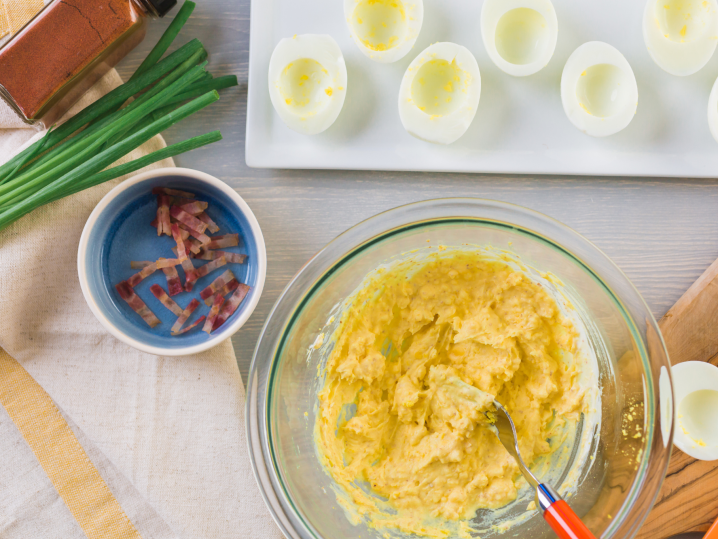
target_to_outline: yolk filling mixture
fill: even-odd
[[[521,483],[518,467],[486,424],[484,412],[490,409],[493,396],[509,410],[516,423],[522,457],[530,465],[539,457],[551,454],[563,441],[566,425],[577,420],[584,408],[584,393],[578,382],[578,334],[571,321],[561,314],[555,300],[539,285],[501,261],[491,260],[475,252],[437,252],[421,262],[407,262],[378,272],[350,300],[335,334],[336,344],[328,360],[316,429],[317,441],[326,469],[351,500],[351,509],[377,527],[390,527],[421,535],[445,536],[445,522],[472,518],[478,508],[498,509],[515,499]],[[349,506],[339,495],[339,504]]]

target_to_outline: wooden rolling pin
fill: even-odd
[[[638,535],[637,539],[665,539],[674,535],[691,532],[705,532],[718,517],[718,461],[710,462],[696,460],[674,447],[666,478],[653,509]],[[708,361],[718,366],[718,259],[691,287],[668,312],[659,324],[661,328],[672,364],[688,361]]]

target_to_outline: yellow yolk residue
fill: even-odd
[[[455,532],[481,508],[501,508],[516,499],[521,477],[517,465],[487,426],[486,413],[495,398],[507,408],[516,423],[521,453],[528,465],[553,452],[563,443],[569,425],[575,424],[584,408],[584,393],[579,383],[579,333],[545,289],[508,265],[473,252],[439,250],[421,261],[406,261],[374,273],[348,301],[334,338],[336,343],[327,361],[325,385],[319,395],[320,410],[315,427],[319,451],[327,470],[351,501],[352,508],[375,528],[393,528],[423,536],[446,537],[446,522],[454,522]],[[346,508],[350,504],[339,495],[337,501]]]
[[[402,0],[361,0],[355,8],[352,18],[352,26],[361,42],[369,49],[375,51],[385,51],[398,45],[400,40],[404,38],[407,32],[407,18]]]

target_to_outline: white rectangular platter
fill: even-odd
[[[661,70],[650,58],[641,33],[645,0],[553,0],[560,25],[556,53],[546,68],[531,77],[515,78],[500,71],[489,58],[482,43],[480,29],[481,0],[424,0],[425,12],[424,26],[412,52],[394,64],[377,64],[363,55],[351,39],[343,14],[343,0],[252,0],[246,153],[249,167],[274,168],[387,170],[588,175],[695,177],[715,177],[718,173],[718,144],[712,139],[707,122],[708,97],[718,74],[718,54],[696,75],[675,78]],[[481,70],[482,94],[476,117],[466,134],[451,146],[440,146],[417,140],[404,131],[398,114],[398,91],[403,74],[415,56],[432,43],[449,40],[467,47],[476,57]],[[268,66],[273,49],[280,39],[306,33],[329,34],[337,40],[344,54],[348,71],[347,99],[337,122],[322,134],[314,136],[299,135],[285,126],[273,109],[268,92]],[[604,41],[618,48],[631,64],[639,86],[638,112],[629,127],[614,136],[596,140],[575,129],[565,116],[560,98],[560,81],[564,63],[579,45],[593,40]]]

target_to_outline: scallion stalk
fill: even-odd
[[[159,79],[174,69],[203,47],[199,40],[194,39],[152,67],[133,81],[125,83],[84,109],[52,132],[45,142],[46,148],[51,148],[90,122],[123,103],[129,98],[155,83]],[[44,139],[37,142],[18,154],[0,167],[0,180],[4,179],[21,162],[30,154],[37,151],[38,147],[43,143]]]
[[[181,8],[160,39],[129,80],[133,81],[156,64],[172,44],[196,7],[195,3],[191,1],[185,1]]]
[[[23,199],[30,194],[52,182],[57,177],[70,171],[90,158],[106,142],[129,126],[130,127],[157,108],[163,106],[168,99],[199,78],[204,71],[204,64],[192,68],[177,80],[150,98],[128,112],[128,107],[117,112],[118,119],[101,130],[93,137],[89,137],[84,141],[77,144],[75,148],[61,153],[51,160],[36,169],[31,170],[0,187],[0,204]]]
[[[76,183],[98,173],[121,157],[135,149],[154,136],[177,122],[198,111],[219,99],[219,95],[216,91],[212,91],[175,110],[134,135],[103,151],[56,179],[51,183],[0,213],[0,230],[36,208],[47,203]]]

